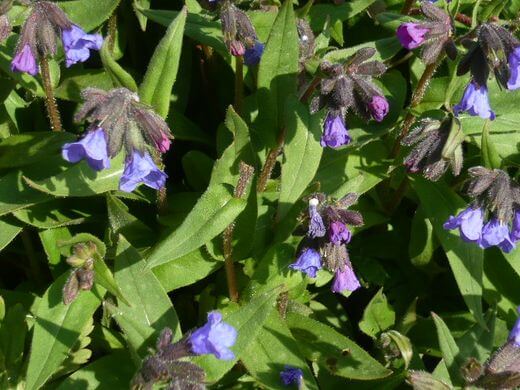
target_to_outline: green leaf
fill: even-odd
[[[138,90],[137,84],[130,74],[125,71],[116,61],[113,57],[109,50],[108,40],[105,40],[101,49],[100,54],[103,65],[105,69],[111,77],[115,87],[124,87],[136,93]]]
[[[169,292],[182,287],[190,285],[208,276],[223,266],[223,262],[214,259],[207,255],[203,249],[198,249],[177,259],[153,268],[153,272],[165,290]]]
[[[482,281],[484,256],[482,250],[476,244],[463,242],[456,232],[444,230],[443,225],[448,219],[450,215],[456,215],[458,209],[465,207],[464,201],[442,182],[432,183],[417,176],[412,183],[419,198],[425,214],[431,221],[436,235],[440,242],[448,258],[449,263],[460,291],[466,304],[477,321],[485,328],[485,324],[482,311]]]
[[[462,385],[464,382],[461,376],[460,369],[465,362],[461,357],[459,348],[446,324],[444,322],[439,316],[432,312],[432,316],[437,330],[437,334],[443,358],[450,374],[450,377],[454,385]]]
[[[89,324],[92,316],[101,303],[102,293],[100,289],[95,286],[92,291],[82,291],[70,305],[64,305],[62,301],[62,289],[69,275],[66,273],[59,278],[51,285],[42,298],[35,316],[35,321],[31,346],[31,352],[28,364],[26,382],[26,389],[36,389],[44,385],[65,359],[68,353],[77,341],[85,326]]]
[[[179,320],[170,300],[165,291],[151,270],[147,269],[145,262],[135,248],[133,248],[123,236],[119,234],[115,264],[115,280],[120,287],[124,296],[131,304],[127,305],[123,302],[119,302],[114,317],[124,332],[131,349],[143,359],[148,353],[148,347],[153,346],[158,335],[165,327],[169,327],[174,333],[174,338],[179,339],[181,335]]]
[[[298,343],[293,337],[289,329],[285,323],[281,318],[277,310],[273,309],[254,341],[250,343],[241,357],[242,362],[251,375],[267,388],[272,389],[284,389],[288,388],[280,381],[280,373],[286,365],[298,368],[303,371],[303,380],[306,389],[318,389],[315,379],[299,349]]]
[[[23,356],[26,336],[28,329],[26,319],[28,313],[21,304],[17,304],[9,308],[5,316],[1,321],[0,334],[0,357],[4,357],[5,368],[8,374],[8,379],[13,385],[16,384],[23,362]]]
[[[164,238],[158,244],[152,251],[148,259],[148,267],[154,267],[174,260],[199,248],[224,231],[226,227],[230,225],[246,207],[246,201],[243,199],[238,199],[233,197],[230,190],[223,185],[210,186],[201,197],[193,209],[184,220],[180,226]]]
[[[92,2],[89,0],[74,0],[72,1],[65,1],[57,3],[65,12],[72,22],[82,27],[86,32],[90,31],[99,26],[112,15],[120,2],[120,0],[96,0],[95,8],[92,6]]]
[[[72,238],[58,241],[57,244],[60,248],[68,248],[70,252],[72,246],[79,243],[91,242],[95,244],[97,249],[97,253],[102,257],[105,257],[106,253],[106,247],[104,243],[100,239],[93,235],[88,233],[80,233],[73,236]]]
[[[165,118],[168,115],[172,90],[173,85],[177,77],[182,46],[182,41],[187,12],[185,7],[172,22],[168,28],[164,37],[157,46],[149,64],[142,83],[139,89],[139,94],[143,103],[152,106],[158,114]]]
[[[238,334],[236,342],[232,349],[236,356],[234,360],[227,361],[219,360],[214,355],[206,355],[194,359],[195,363],[202,367],[206,373],[206,380],[211,383],[217,381],[233,367],[240,358],[250,343],[254,341],[273,308],[280,289],[276,288],[268,292],[256,296],[249,302],[234,312],[224,318],[224,320],[235,328]]]
[[[82,102],[81,91],[88,87],[93,87],[105,90],[113,89],[113,84],[112,79],[108,73],[103,69],[86,69],[73,68],[63,71],[60,84],[54,91],[57,98],[77,102]],[[49,133],[52,134],[69,134],[64,132],[62,133]]]
[[[97,172],[93,171],[84,161],[73,165],[63,172],[44,180],[34,181],[26,177],[24,179],[30,187],[47,194],[60,197],[85,197],[119,189],[119,179],[123,172],[123,153],[121,153],[112,159],[110,168]]]
[[[284,148],[284,154],[285,158],[282,164],[281,186],[277,218],[280,220],[284,218],[292,206],[302,195],[306,189],[313,180],[318,170],[323,149],[320,144],[321,128],[321,117],[318,115],[312,115],[306,106],[294,99],[289,103],[287,111],[288,116],[287,125],[286,144]]]
[[[482,132],[481,145],[482,161],[484,166],[491,169],[500,169],[502,164],[502,160],[499,155],[489,133],[490,121],[486,120],[484,124]]]
[[[278,133],[284,126],[286,100],[296,94],[296,77],[298,70],[299,44],[295,18],[292,2],[287,0],[279,11],[266,44],[258,70],[257,97],[259,113],[255,126],[258,130],[259,136],[264,137],[267,143],[274,145]]]
[[[419,267],[427,265],[431,260],[434,252],[438,245],[433,232],[433,227],[429,219],[424,215],[424,211],[420,205],[416,211],[415,215],[413,216],[408,251],[412,264]]]
[[[56,388],[59,390],[68,390],[78,388],[94,388],[98,390],[110,390],[127,388],[135,372],[136,368],[126,351],[117,351],[112,354],[100,358],[70,375]]]
[[[136,15],[140,26],[142,31],[146,31],[147,21],[147,17],[140,12],[138,11],[141,10],[147,10],[150,8],[151,0],[133,0],[133,5],[136,11]]]
[[[332,22],[339,21],[345,21],[355,16],[370,6],[376,0],[356,0],[338,5],[328,4],[317,4],[312,6],[309,12],[310,25],[313,31],[322,31],[328,19]]]
[[[317,362],[320,366],[325,368],[334,375],[351,379],[370,380],[382,378],[389,376],[392,372],[381,365],[381,364],[355,343],[335,330],[330,327],[310,318],[294,313],[289,313],[286,319],[287,323],[301,350],[307,359],[313,362]]]
[[[382,332],[393,326],[395,323],[395,312],[388,302],[385,295],[384,296],[382,287],[374,296],[364,310],[363,317],[359,324],[360,330],[372,338],[376,338]]]
[[[342,62],[362,48],[371,47],[376,49],[377,51],[372,60],[385,60],[389,59],[399,52],[403,48],[395,37],[385,38],[378,40],[364,43],[344,49],[340,49],[331,51],[324,56],[324,60],[331,62]]]
[[[10,217],[5,217],[0,219],[0,251],[4,249],[23,229],[23,225],[19,222],[15,220]]]

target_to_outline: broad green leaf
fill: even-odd
[[[47,194],[60,197],[86,197],[110,191],[117,190],[119,186],[119,179],[123,171],[123,153],[121,153],[111,160],[111,168],[97,172],[93,171],[84,161],[70,166],[68,169],[54,176],[44,180],[34,181],[24,176],[24,178],[28,185],[32,188]]]
[[[482,132],[481,145],[482,162],[485,167],[492,169],[500,169],[502,161],[494,144],[489,132],[490,122],[489,120],[486,120],[484,124]]]
[[[165,118],[168,115],[172,90],[173,85],[177,77],[182,46],[182,41],[187,12],[185,7],[172,22],[168,28],[164,37],[159,43],[150,61],[142,83],[139,89],[139,94],[142,102],[152,106],[158,114]]]
[[[207,355],[194,359],[195,363],[201,366],[206,371],[206,380],[211,383],[217,381],[231,369],[241,357],[249,344],[255,340],[263,325],[273,308],[280,289],[276,288],[268,292],[258,295],[246,304],[223,319],[235,328],[238,334],[236,342],[232,349],[235,354],[235,359],[230,361],[217,360],[213,355]]]
[[[482,249],[472,243],[466,243],[458,236],[458,232],[448,231],[443,228],[443,224],[447,221],[450,215],[455,215],[459,209],[465,206],[464,201],[442,182],[432,183],[417,176],[412,183],[419,198],[425,214],[431,221],[436,235],[440,242],[446,254],[456,281],[466,304],[477,321],[485,328],[482,310],[482,282],[484,255]]]
[[[67,273],[58,278],[49,288],[42,298],[35,316],[35,322],[27,371],[26,388],[30,390],[37,389],[44,385],[65,359],[68,353],[77,341],[85,326],[89,324],[92,316],[101,303],[103,292],[95,286],[92,291],[81,291],[76,299],[69,305],[64,305],[62,301],[62,289],[69,275]]]
[[[86,31],[90,31],[99,26],[112,15],[120,2],[120,0],[96,0],[95,7],[92,6],[91,0],[74,0],[68,1],[58,2],[58,4],[66,13],[69,18],[76,24],[82,27]]]
[[[310,25],[313,31],[321,31],[329,18],[332,21],[344,21],[353,17],[368,8],[376,0],[355,0],[338,5],[328,4],[317,4],[312,6],[309,12]]]
[[[57,388],[59,390],[68,390],[78,388],[94,388],[98,390],[110,390],[128,388],[132,378],[135,373],[136,368],[126,351],[117,351],[112,354],[100,358],[88,365],[83,367],[66,378]]]
[[[381,60],[385,60],[389,59],[399,52],[403,48],[395,37],[385,38],[378,40],[361,44],[347,48],[331,51],[324,56],[324,60],[332,62],[342,62],[362,48],[371,47],[377,49],[376,53],[372,59]]]
[[[385,295],[384,296],[382,287],[374,296],[364,310],[363,317],[359,324],[360,330],[369,336],[375,338],[382,332],[393,326],[395,323],[395,311],[388,302]]]
[[[478,324],[473,325],[465,334],[456,340],[458,346],[460,351],[460,360],[465,361],[472,357],[477,359],[478,361],[483,362],[487,360],[494,347],[495,335],[496,310],[491,309],[486,313],[485,317],[487,328],[484,328]]]
[[[312,115],[306,106],[293,99],[288,105],[287,114],[287,123],[286,144],[284,148],[284,159],[282,165],[281,186],[277,219],[283,219],[293,205],[302,195],[314,178],[319,166],[323,149],[320,144],[321,128],[321,117],[318,115]]]
[[[70,133],[62,132],[50,132],[30,132],[11,136],[0,141],[0,168],[7,168],[20,167],[33,164],[41,160],[48,158],[50,154],[60,154],[62,145],[67,142],[72,142],[76,137]]]
[[[296,94],[296,75],[298,71],[299,45],[294,12],[292,2],[287,0],[280,9],[272,28],[269,38],[266,43],[264,52],[261,59],[258,72],[257,95],[259,114],[255,126],[260,136],[270,144],[274,145],[278,133],[284,126],[286,100]]]
[[[4,215],[17,210],[22,209],[31,205],[53,199],[48,195],[30,188],[26,183],[24,183],[22,171],[15,170],[0,178],[0,215]]]
[[[419,267],[427,265],[431,261],[434,250],[439,246],[433,232],[433,227],[429,219],[425,216],[421,206],[420,205],[417,209],[412,221],[408,250],[412,264]]]
[[[104,67],[112,79],[114,87],[124,87],[134,92],[138,91],[137,85],[135,81],[129,73],[119,65],[113,57],[109,50],[108,44],[106,39],[100,51],[101,59]]]
[[[93,87],[105,90],[113,89],[113,83],[109,74],[102,69],[87,69],[71,68],[63,72],[59,86],[55,90],[56,97],[65,100],[77,102],[82,102],[81,91],[88,87]],[[51,133],[54,134],[68,134],[66,133]]]
[[[69,228],[65,227],[42,230],[38,233],[49,264],[49,267],[54,278],[59,277],[64,272],[70,269],[68,264],[62,261],[62,256],[65,257],[70,255],[70,248],[63,248],[58,244],[62,241],[68,240],[72,238]]]
[[[23,362],[23,358],[26,336],[28,329],[26,321],[27,311],[21,304],[17,304],[9,308],[5,316],[1,321],[0,332],[0,357],[4,357],[5,368],[8,374],[8,380],[14,386],[16,384]]]
[[[11,217],[5,217],[0,219],[0,251],[4,249],[23,229],[23,225]]]
[[[182,164],[188,185],[195,191],[203,191],[207,188],[210,181],[211,174],[215,161],[210,157],[204,153],[197,150],[191,150],[182,156]]]
[[[359,346],[355,343],[332,328],[313,319],[294,313],[287,314],[287,323],[301,350],[307,359],[320,365],[335,375],[342,377],[351,379],[370,380],[382,378],[389,376],[392,372],[384,367]]]
[[[315,379],[299,349],[298,343],[293,337],[289,329],[280,316],[277,310],[273,309],[264,324],[254,341],[250,343],[241,357],[242,362],[250,374],[262,384],[270,389],[285,389],[287,388],[280,379],[280,373],[286,365],[299,368],[303,371],[303,380],[307,389],[318,389]]]
[[[114,317],[125,334],[128,343],[133,351],[142,358],[148,354],[147,348],[153,346],[158,335],[165,327],[169,327],[174,333],[174,338],[179,339],[181,335],[178,317],[166,292],[150,269],[146,269],[145,262],[136,249],[131,246],[123,236],[119,234],[115,264],[115,278],[125,298],[130,302],[130,306],[120,301]]]
[[[246,200],[232,197],[231,190],[223,185],[209,186],[207,191],[203,194],[195,206],[179,227],[162,239],[152,251],[148,259],[148,267],[154,267],[174,260],[199,248],[224,231],[226,227],[230,225],[246,207]]]
[[[442,319],[439,316],[432,312],[432,316],[436,326],[438,339],[444,361],[450,374],[451,381],[456,385],[461,385],[464,383],[460,373],[460,369],[465,362],[460,355],[460,350],[449,329]]]
[[[223,262],[214,259],[207,255],[204,249],[198,249],[179,258],[153,268],[153,272],[165,290],[169,292],[182,287],[190,285],[206,277],[216,271],[223,266]]]

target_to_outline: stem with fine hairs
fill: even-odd
[[[48,60],[46,57],[42,56],[40,60],[41,75],[45,94],[45,103],[52,131],[62,131],[62,127],[60,115],[59,111],[54,94],[50,73]]]

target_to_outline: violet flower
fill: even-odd
[[[337,148],[344,145],[350,143],[351,139],[349,135],[343,119],[340,115],[334,115],[329,113],[325,120],[323,134],[321,138],[321,146],[324,147]]]
[[[507,225],[501,222],[497,218],[493,218],[485,224],[482,229],[482,235],[479,241],[479,245],[483,248],[488,248],[492,246],[497,246],[505,252],[508,253],[515,248],[515,244],[511,240],[508,227]]]
[[[308,236],[311,238],[323,237],[325,235],[326,231],[323,220],[320,214],[317,209],[319,202],[317,198],[313,198],[309,200],[309,217],[310,219],[309,223]]]
[[[301,253],[296,262],[288,266],[293,270],[297,270],[306,274],[311,278],[315,278],[318,270],[322,269],[321,260],[321,256],[319,252],[311,248],[307,248]]]
[[[508,60],[510,75],[509,79],[507,82],[507,88],[510,90],[514,90],[520,88],[520,47],[516,47],[509,55]]]
[[[409,50],[414,49],[420,46],[425,40],[425,36],[429,31],[429,29],[417,23],[408,22],[400,25],[396,32],[398,38],[402,46]]]
[[[285,386],[289,386],[293,384],[298,385],[296,386],[300,387],[303,379],[303,371],[299,368],[294,367],[287,365],[285,365],[284,370],[280,372],[280,377]]]
[[[451,230],[459,228],[460,234],[463,240],[467,242],[476,242],[480,240],[482,233],[484,213],[482,209],[469,206],[455,217],[451,215],[446,223],[442,226],[447,230]]]
[[[62,31],[62,40],[66,58],[66,67],[69,67],[79,62],[86,62],[90,56],[90,50],[100,50],[104,40],[100,34],[88,34],[78,26],[73,24],[70,29]]]
[[[508,336],[508,340],[514,342],[515,346],[520,347],[520,316],[516,321]],[[517,309],[517,310],[520,315],[520,305]]]
[[[389,112],[389,104],[385,97],[378,95],[374,95],[368,105],[368,107],[370,112],[374,120],[381,122]]]
[[[350,242],[352,235],[350,231],[344,223],[340,221],[333,221],[329,227],[329,238],[331,242],[337,245],[344,243],[346,244]]]
[[[234,327],[222,321],[222,313],[215,311],[208,313],[208,322],[203,326],[192,333],[189,337],[192,351],[197,355],[212,354],[218,359],[223,360],[233,360],[235,357],[234,353],[229,349],[235,344],[237,337],[237,332]]]
[[[15,72],[24,72],[34,76],[39,73],[39,68],[34,55],[31,48],[28,44],[25,44],[21,50],[17,51],[11,63],[11,70]]]
[[[107,147],[106,134],[102,128],[97,128],[97,129],[90,131],[80,140],[76,142],[64,144],[62,148],[62,155],[64,159],[72,163],[76,163],[81,160],[85,159],[88,165],[94,170],[99,171],[110,167],[110,160],[108,156]]]
[[[332,291],[336,293],[341,293],[345,291],[354,291],[361,287],[359,281],[352,268],[353,267],[348,261],[343,270],[337,270],[332,286]]]
[[[484,119],[495,120],[495,115],[490,106],[487,86],[485,85],[478,86],[475,81],[471,81],[465,89],[461,102],[453,108],[456,116],[462,111],[468,112],[472,116],[479,116]]]
[[[142,154],[138,151],[134,151],[131,156],[127,156],[125,163],[125,168],[120,180],[119,189],[125,192],[132,192],[138,185],[142,183],[151,188],[158,190],[164,186],[166,181],[167,175],[157,167],[147,151]]]
[[[251,47],[246,49],[244,53],[244,64],[248,66],[253,66],[259,64],[262,55],[264,50],[264,44],[258,41],[256,41],[254,45]]]

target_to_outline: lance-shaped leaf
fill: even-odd
[[[461,376],[460,369],[464,362],[460,355],[460,350],[449,329],[443,320],[439,316],[432,312],[432,316],[437,330],[437,335],[443,358],[450,374],[450,377],[454,385],[463,385],[463,380]]]
[[[115,87],[124,87],[132,91],[137,92],[138,90],[137,84],[130,74],[119,65],[113,57],[109,49],[108,41],[105,41],[100,51],[101,60],[102,60],[104,68],[111,77]]]
[[[494,144],[490,135],[490,130],[491,122],[488,120],[486,120],[482,131],[481,146],[482,162],[485,167],[492,169],[500,169],[502,164],[502,160],[499,155]]]
[[[100,25],[111,16],[117,7],[121,0],[96,0],[95,8],[90,0],[73,0],[69,1],[59,2],[58,4],[66,13],[69,18],[75,23],[81,26],[85,31],[89,31],[99,26]]]

